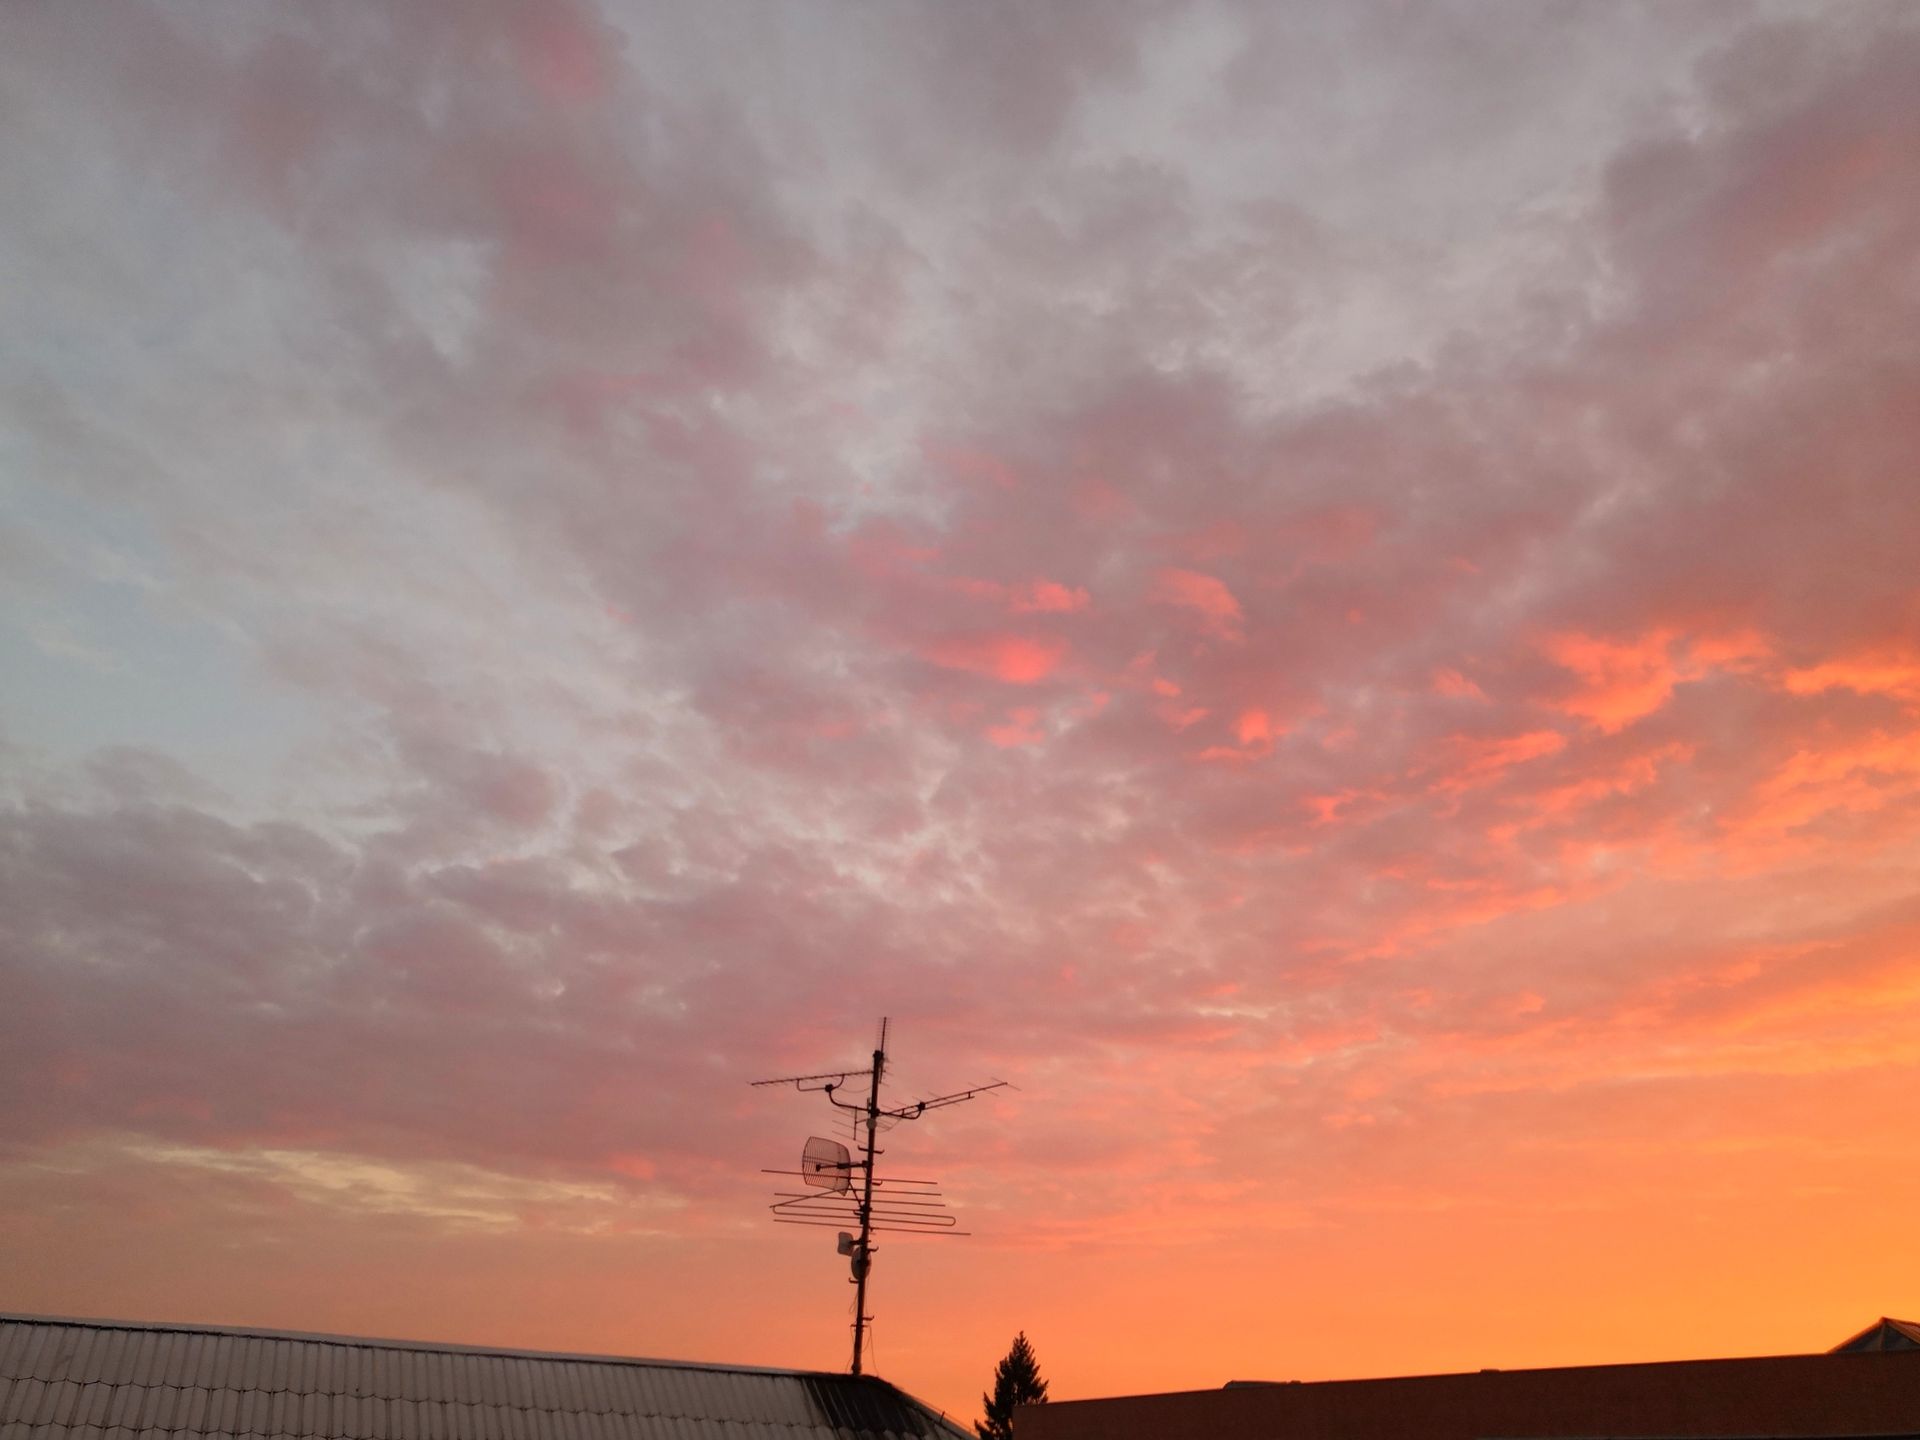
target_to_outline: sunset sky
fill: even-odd
[[[1920,1291],[1920,7],[1904,3],[1004,3],[817,0],[17,3],[0,29],[0,1310],[239,1324],[803,1367],[843,1367],[852,1294],[830,1233],[769,1224],[770,1176],[833,1121],[821,1097],[748,1088],[763,1075],[859,1063],[892,1016],[896,1103],[997,1077],[1017,1087],[895,1130],[886,1166],[941,1181],[972,1238],[888,1243],[874,1268],[874,1369],[966,1419],[1018,1328],[1061,1398],[1280,1379],[1824,1349]]]

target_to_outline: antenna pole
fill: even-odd
[[[885,1075],[889,1021],[882,1017],[870,1069],[822,1072],[749,1082],[757,1086],[793,1085],[797,1090],[821,1093],[831,1106],[851,1117],[853,1150],[838,1141],[814,1137],[805,1142],[798,1170],[770,1170],[766,1173],[797,1177],[803,1188],[797,1193],[780,1192],[771,1208],[775,1222],[826,1227],[857,1226],[858,1236],[840,1229],[837,1252],[851,1259],[851,1281],[856,1287],[851,1373],[862,1376],[871,1317],[865,1312],[874,1233],[967,1234],[953,1229],[936,1181],[876,1176],[877,1137],[882,1119],[891,1126],[1008,1086],[1001,1079],[887,1108],[879,1100]],[[841,1097],[835,1092],[860,1075],[870,1079],[865,1103]]]
[[[887,1020],[883,1017],[878,1045],[873,1055],[870,1091],[866,1109],[866,1140],[863,1164],[863,1192],[859,1209],[860,1233],[855,1267],[856,1302],[851,1374],[862,1375],[865,1328],[868,1318],[865,1313],[866,1286],[871,1264],[871,1235],[876,1133],[879,1114],[878,1098],[884,1070]]]

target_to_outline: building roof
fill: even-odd
[[[1874,1324],[1835,1346],[1831,1353],[1920,1349],[1920,1323],[1883,1317]]]
[[[0,1440],[194,1440],[200,1436],[286,1440],[749,1440],[967,1440],[966,1432],[897,1388],[875,1377],[227,1328],[0,1315]]]
[[[1899,1353],[1852,1353],[1589,1366],[1319,1382],[1240,1383],[1216,1390],[1051,1403],[1018,1412],[1018,1440],[1236,1440],[1284,1436],[1288,1440],[1493,1440],[1497,1437],[1721,1437],[1804,1437],[1920,1440],[1920,1348]]]

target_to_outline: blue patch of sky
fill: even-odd
[[[291,749],[321,740],[328,720],[306,699],[262,670],[246,633],[179,603],[166,579],[168,565],[162,548],[137,512],[108,510],[76,495],[36,487],[13,490],[9,509],[61,563],[29,593],[15,586],[0,638],[0,730],[57,763],[78,761],[97,748],[115,745],[143,746],[168,754],[248,808],[264,805],[287,784],[283,766]]]

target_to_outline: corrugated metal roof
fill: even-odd
[[[200,1436],[284,1440],[807,1440],[969,1440],[966,1433],[912,1397],[874,1377],[244,1330],[0,1315],[0,1440],[185,1440]]]

